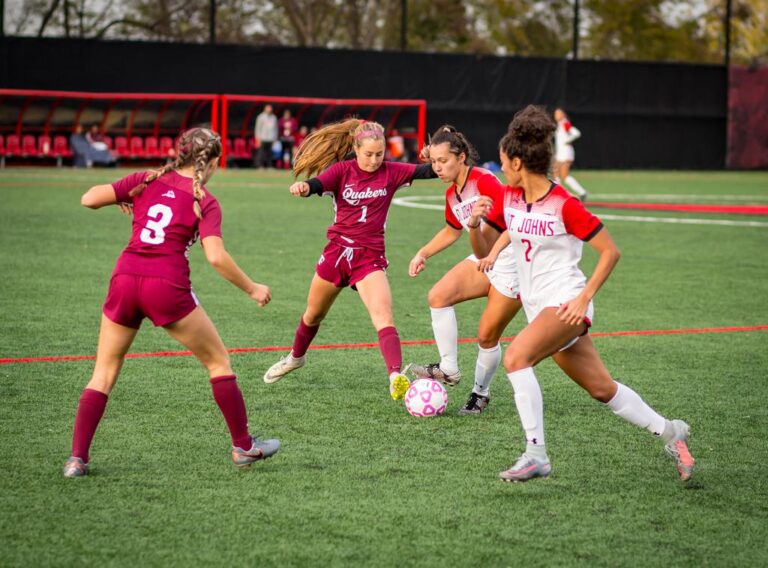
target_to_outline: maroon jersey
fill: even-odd
[[[113,275],[123,274],[160,277],[190,287],[188,256],[188,250],[198,237],[221,236],[221,211],[218,201],[206,190],[200,204],[204,217],[198,220],[193,207],[194,202],[192,180],[172,171],[153,181],[137,196],[129,197],[127,193],[145,180],[149,172],[134,173],[112,184],[118,202],[133,203],[132,235],[128,245],[117,260]]]
[[[359,168],[355,159],[335,163],[316,178],[323,186],[323,194],[330,194],[334,201],[334,222],[327,230],[327,238],[332,242],[349,247],[360,247],[384,252],[384,236],[388,212],[395,192],[402,186],[411,185],[417,165],[385,161],[375,172],[366,172]]]
[[[474,205],[481,194],[492,198],[494,203],[503,201],[504,191],[504,186],[494,174],[488,170],[475,166],[470,169],[463,186],[460,191],[454,182],[446,190],[445,218],[448,225],[458,230],[464,229],[468,230],[467,223]],[[504,231],[498,224],[491,223],[500,232]]]

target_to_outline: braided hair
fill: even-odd
[[[455,127],[446,124],[437,129],[431,138],[429,144],[432,146],[445,143],[449,144],[449,152],[457,156],[464,153],[465,157],[465,163],[470,166],[479,163],[479,155],[476,150],[469,142],[463,133],[459,132]]]
[[[170,171],[193,165],[193,181],[194,209],[197,217],[202,219],[202,211],[200,203],[205,196],[203,185],[207,180],[203,179],[206,170],[211,161],[221,156],[222,152],[222,144],[220,136],[208,128],[192,128],[182,133],[179,139],[176,159],[157,170],[152,171],[143,182],[129,192],[129,196],[133,197],[140,194],[151,182],[161,177]]]
[[[309,176],[317,172],[324,170],[335,162],[342,161],[351,153],[353,149],[361,146],[364,139],[385,140],[384,127],[376,122],[368,122],[356,118],[352,118],[330,124],[309,135],[304,141],[297,152],[294,162],[293,172],[295,177],[303,175]]]

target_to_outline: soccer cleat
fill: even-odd
[[[460,381],[461,375],[460,370],[452,374],[447,374],[440,368],[439,363],[434,363],[423,366],[414,364],[409,364],[405,370],[410,372],[415,376],[419,378],[424,378],[436,380],[447,386],[456,386]]]
[[[524,482],[537,477],[545,478],[549,476],[551,472],[551,466],[549,460],[541,461],[531,457],[524,453],[510,469],[499,473],[499,478],[506,482]]]
[[[390,394],[393,400],[402,400],[410,387],[410,380],[403,374],[398,372],[390,374]]]
[[[491,397],[480,395],[474,392],[471,392],[467,401],[463,407],[457,413],[461,415],[470,415],[482,413],[488,405]]]
[[[680,480],[687,481],[692,477],[695,461],[688,449],[687,442],[690,435],[690,428],[683,420],[672,420],[672,425],[675,432],[674,437],[665,445],[665,449],[668,454],[675,459],[679,474]]]
[[[251,465],[253,462],[269,458],[279,451],[281,445],[278,439],[260,440],[256,437],[252,437],[252,447],[247,451],[237,447],[233,447],[232,454],[234,465],[238,467],[245,467]]]
[[[285,375],[303,366],[306,361],[306,355],[295,359],[291,352],[289,354],[270,367],[263,377],[264,383],[271,384],[277,382]]]
[[[88,474],[89,468],[88,464],[84,462],[80,457],[69,457],[64,466],[63,471],[64,477],[71,478],[86,476]]]

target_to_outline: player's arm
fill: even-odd
[[[226,250],[222,239],[217,236],[209,236],[203,238],[201,242],[205,253],[206,258],[211,265],[220,275],[245,292],[262,307],[271,301],[271,293],[268,286],[254,282],[240,268]]]
[[[434,171],[430,162],[425,164],[420,164],[416,166],[413,175],[412,179],[433,179],[437,178],[437,174]]]
[[[510,244],[511,240],[509,231],[504,231],[498,238],[489,252],[486,257],[479,257],[478,268],[479,271],[484,271],[492,269],[500,252]]]
[[[561,321],[574,325],[578,325],[582,322],[590,301],[606,281],[620,259],[620,251],[607,230],[603,226],[592,238],[587,241],[598,254],[599,258],[594,270],[581,293],[575,298],[559,307],[557,313]]]
[[[115,190],[111,184],[109,184],[92,186],[81,198],[81,205],[93,209],[98,209],[105,206],[116,204],[117,200]]]
[[[451,245],[458,240],[461,235],[462,230],[447,225],[442,229],[425,245],[418,251],[409,264],[409,276],[414,277],[424,270],[427,259],[437,254]]]
[[[485,195],[481,195],[473,207],[470,217],[467,222],[469,230],[470,243],[474,254],[479,258],[487,256],[501,233],[505,232],[482,221],[492,208],[493,202],[491,198]]]

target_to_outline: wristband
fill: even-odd
[[[468,223],[467,222],[467,227],[470,229],[477,229],[480,225],[481,224],[479,221],[476,225],[472,225]]]

